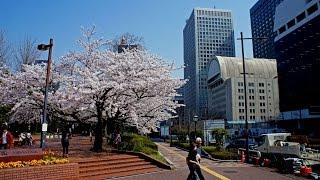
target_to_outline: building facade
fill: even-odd
[[[239,58],[215,56],[210,64],[208,74],[208,114],[211,119],[225,119],[227,123],[233,127],[240,126],[245,123],[245,107],[244,86],[242,60]],[[279,116],[279,100],[277,76],[277,67],[275,59],[246,59],[247,87],[247,102],[248,122],[251,123],[267,122],[274,119]]]
[[[252,33],[252,37],[267,37],[268,39],[263,41],[259,40],[253,40],[253,53],[255,58],[262,58],[273,59],[275,58],[274,39],[276,35],[277,34],[273,31],[274,23],[274,18],[276,6],[282,2],[284,0],[260,0],[250,9],[251,29]]]
[[[188,122],[195,115],[199,116],[202,120],[207,114],[207,70],[208,62],[212,59],[214,55],[235,56],[234,36],[233,23],[231,11],[205,8],[194,8],[189,19],[187,21],[183,31],[184,47],[184,62],[185,66],[184,73],[184,79],[189,79],[185,87],[185,118]]]
[[[320,48],[320,0],[284,0],[276,9],[274,31],[277,35],[275,38],[276,56],[277,60],[279,84],[280,98],[280,110],[283,112],[290,112],[297,113],[300,119],[305,116],[303,112],[308,112],[309,115],[304,118],[311,118],[313,114],[320,114]]]

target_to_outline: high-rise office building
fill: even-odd
[[[297,118],[308,118],[315,117],[311,114],[320,114],[320,47],[320,0],[284,0],[276,9],[274,30],[277,35],[275,38],[276,56],[277,60],[279,84],[280,102],[280,110],[284,112],[297,113]]]
[[[184,73],[184,78],[189,80],[185,86],[185,115],[186,119],[192,120],[192,117],[196,115],[202,118],[206,118],[207,106],[207,75],[208,63],[215,55],[226,56],[235,56],[234,36],[233,23],[231,11],[206,8],[194,8],[189,19],[187,21],[183,31],[184,45],[184,62],[185,66]]]
[[[282,2],[284,0],[259,0],[250,10],[251,25],[252,37],[266,37],[269,39],[263,41],[259,40],[253,40],[253,53],[255,58],[266,58],[271,59],[275,58],[274,43],[274,39],[276,35],[277,34],[273,31],[274,21],[274,17],[276,6]]]

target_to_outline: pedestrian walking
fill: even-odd
[[[3,131],[1,138],[1,149],[11,149],[9,148],[13,147],[14,141],[13,135],[6,129],[8,128],[4,128]]]
[[[197,137],[195,142],[191,144],[190,150],[186,159],[190,172],[187,178],[187,180],[197,180],[197,175],[200,180],[204,180],[204,177],[201,171],[200,165],[201,157],[201,145],[202,141],[201,138]]]
[[[121,142],[121,135],[119,129],[115,135],[114,144],[117,149],[118,149],[119,145]]]
[[[63,152],[63,157],[68,157],[68,152],[69,142],[70,136],[71,134],[65,131],[63,131],[62,133],[61,144],[62,142]]]

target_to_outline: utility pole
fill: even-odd
[[[249,160],[249,144],[248,121],[247,98],[247,91],[246,74],[245,60],[244,51],[244,47],[243,40],[251,40],[255,39],[262,40],[268,39],[265,37],[260,37],[244,38],[243,36],[243,32],[240,33],[240,38],[236,39],[241,41],[242,58],[243,68],[243,72],[244,90],[244,97],[245,103],[244,101],[245,109],[245,127],[246,145],[246,161],[248,164]]]
[[[42,150],[45,146],[45,138],[47,130],[47,111],[48,91],[50,79],[50,75],[51,67],[52,59],[51,61],[53,43],[53,39],[50,39],[49,43],[48,45],[42,44],[38,45],[38,50],[44,51],[49,50],[48,54],[48,58],[46,76],[45,90],[44,99],[43,115],[42,124],[41,139],[40,148],[42,148]]]

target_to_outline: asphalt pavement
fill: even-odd
[[[231,179],[240,180],[285,180],[300,179],[304,179],[304,178],[286,174],[281,174],[274,169],[270,168],[263,167],[259,167],[252,165],[239,162],[222,162],[214,161],[206,159],[201,159],[201,166],[202,172],[206,180],[213,180],[218,179],[227,180]],[[115,178],[113,179],[134,180],[186,180],[189,172],[185,159],[187,155],[187,152],[174,147],[170,147],[168,143],[157,142],[158,148],[161,154],[163,154],[167,159],[175,167],[174,170],[162,170],[158,172],[151,173],[125,177]]]

